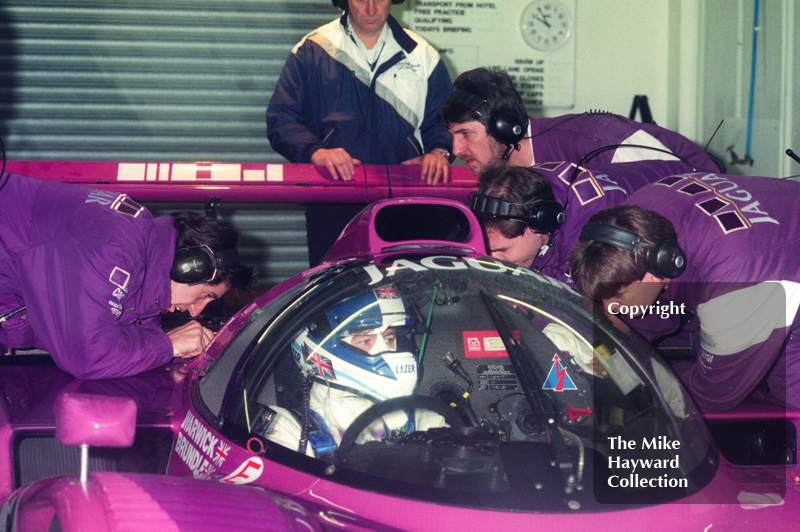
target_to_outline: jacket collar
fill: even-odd
[[[403,50],[407,54],[411,53],[418,44],[414,39],[410,37],[406,31],[392,15],[389,15],[386,24],[388,25],[394,39]],[[340,18],[340,23],[344,30],[347,30],[349,23],[348,13],[344,12]]]
[[[148,315],[153,313],[158,314],[165,308],[169,307],[171,303],[171,286],[169,274],[173,264],[177,237],[177,231],[174,226],[174,218],[170,216],[162,216],[153,219],[155,229],[147,252],[148,260],[147,271],[151,274],[145,276],[142,291],[143,298],[140,304],[144,305],[141,312]]]

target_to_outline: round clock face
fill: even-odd
[[[548,51],[557,49],[564,45],[571,37],[573,26],[572,17],[566,6],[558,0],[537,0],[528,4],[521,15],[520,26],[522,36],[528,45],[537,50]]]

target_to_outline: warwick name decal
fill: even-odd
[[[225,462],[230,450],[230,445],[216,437],[209,428],[203,424],[189,411],[181,427],[181,431],[178,435],[174,451],[191,470],[195,478],[206,478]]]

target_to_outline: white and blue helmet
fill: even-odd
[[[413,393],[418,379],[418,364],[413,334],[421,333],[424,329],[416,314],[394,287],[386,286],[355,297],[341,303],[327,312],[296,337],[292,344],[293,355],[299,366],[315,380],[339,389],[352,391],[358,395],[380,401]]]

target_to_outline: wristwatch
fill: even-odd
[[[433,150],[438,152],[442,155],[447,159],[449,160],[451,154],[450,153],[447,149],[439,147],[438,147]]]

